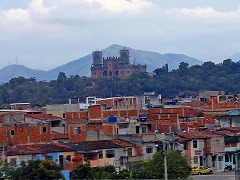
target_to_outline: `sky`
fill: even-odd
[[[49,70],[89,54],[96,50],[101,50],[113,44],[117,44],[139,50],[144,50],[157,52],[162,54],[167,53],[174,53],[183,54],[204,61],[210,61],[219,63],[236,53],[240,53],[240,1],[234,0],[122,0],[0,0],[0,68],[13,64],[20,64],[34,69]]]

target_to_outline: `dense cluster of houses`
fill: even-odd
[[[14,165],[19,166],[21,161],[41,159],[51,159],[62,167],[62,171],[67,180],[71,172],[79,165],[88,162],[94,167],[109,165],[114,165],[118,171],[128,167],[129,164],[151,157],[157,151],[162,151],[176,149],[181,150],[188,158],[189,166],[193,167],[200,166],[207,166],[212,168],[216,171],[223,171],[226,165],[230,165],[235,169],[239,158],[237,153],[240,148],[240,119],[239,112],[238,95],[233,95],[220,91],[206,91],[200,93],[198,97],[192,98],[173,97],[165,99],[153,92],[145,93],[141,96],[101,98],[91,97],[83,98],[70,98],[68,104],[64,104],[48,105],[42,108],[31,108],[29,103],[15,103],[10,105],[11,109],[4,109],[0,110],[0,161],[6,160]]]

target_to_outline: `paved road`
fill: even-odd
[[[208,175],[195,175],[193,176],[193,180],[235,180],[235,171],[231,171],[227,172],[220,172]]]

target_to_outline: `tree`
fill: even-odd
[[[158,68],[153,71],[154,72],[155,72],[157,76],[158,76],[168,73],[168,64],[164,64],[166,65],[162,66],[162,68]]]
[[[159,152],[155,153],[154,156],[146,161],[142,161],[138,162],[130,167],[130,169],[132,173],[132,178],[137,179],[163,179],[164,177],[164,162],[163,153],[159,151]],[[171,179],[183,178],[183,179],[187,178],[190,174],[189,167],[187,163],[187,158],[181,154],[181,151],[177,150],[173,150],[175,151],[167,151],[167,164],[168,178]]]
[[[126,179],[130,178],[130,171],[129,171],[125,169],[121,171],[118,174],[114,166],[111,165],[98,167],[93,169],[88,161],[86,164],[80,165],[72,172],[72,174],[71,178],[74,179]]]
[[[12,175],[12,179],[20,180],[31,179],[64,179],[64,177],[62,173],[61,174],[61,169],[59,165],[50,160],[39,160],[33,161],[35,160],[31,160],[26,162],[21,162],[20,167],[15,170]]]
[[[67,80],[67,78],[64,72],[60,72],[58,76],[57,81],[59,84],[64,84]]]
[[[94,170],[94,179],[126,179],[130,178],[131,174],[129,170],[128,172],[127,168],[120,171],[118,173],[113,165],[109,165],[107,166],[99,167]]]
[[[13,175],[15,169],[14,166],[13,167],[10,163],[4,162],[0,165],[0,179],[13,179],[12,175]]]

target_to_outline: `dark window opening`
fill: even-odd
[[[136,134],[139,134],[139,126],[136,126]]]
[[[46,133],[47,132],[47,128],[45,127],[43,127],[43,133]]]
[[[10,133],[11,136],[14,136],[15,132],[14,130],[11,130]]]
[[[193,140],[193,148],[197,148],[197,140]]]
[[[146,153],[151,154],[149,153],[153,153],[153,147],[151,146],[147,146],[146,151]]]
[[[115,151],[113,150],[106,150],[106,158],[111,158],[115,157]]]
[[[67,155],[69,156],[66,156],[66,160],[69,161],[71,161],[71,155]]]

